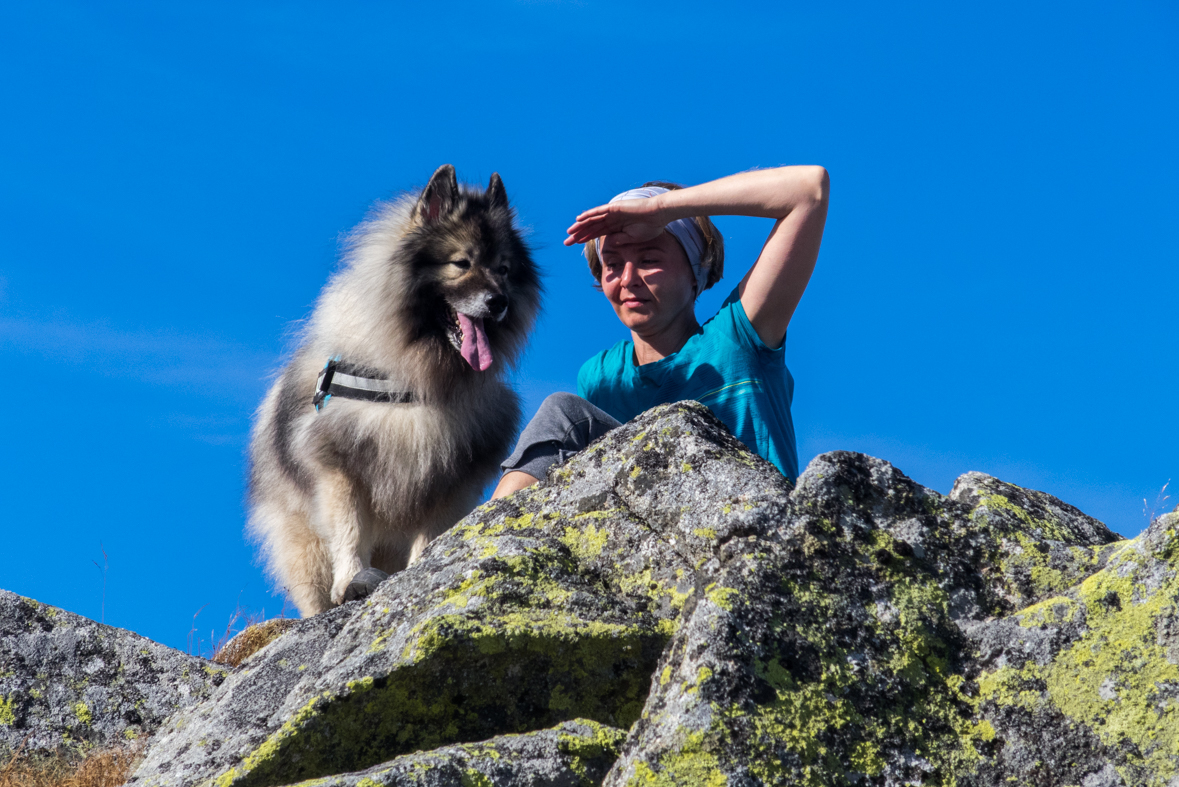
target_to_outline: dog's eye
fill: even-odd
[[[451,260],[451,264],[461,269],[468,269],[470,266],[470,261],[464,258]]]
[[[509,271],[509,266],[505,264],[501,264],[496,270],[496,273],[500,275],[507,275]]]

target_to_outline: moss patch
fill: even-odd
[[[576,722],[590,728],[590,735],[586,736],[563,732],[558,735],[558,743],[559,751],[570,758],[570,766],[583,783],[590,783],[590,776],[587,766],[587,762],[608,758],[611,762],[618,757],[622,745],[626,737],[626,731],[601,724],[588,719],[577,719]]]
[[[12,726],[15,722],[15,698],[11,696],[6,698],[0,698],[0,725],[7,726]]]
[[[968,717],[970,706],[962,692],[964,678],[951,670],[947,596],[931,578],[909,570],[897,561],[891,559],[886,567],[877,563],[877,570],[888,577],[888,597],[870,605],[869,633],[884,647],[876,652],[883,656],[869,673],[862,672],[853,653],[841,645],[824,620],[837,615],[831,588],[807,583],[789,585],[787,591],[813,610],[805,619],[812,622],[799,632],[816,653],[818,664],[808,671],[818,674],[808,679],[782,666],[777,658],[758,663],[758,675],[772,687],[776,699],[757,708],[751,714],[755,731],[752,744],[768,754],[778,745],[797,756],[799,783],[809,785],[854,783],[856,773],[876,777],[899,749],[908,748],[937,765],[936,776],[929,784],[954,784],[952,774],[978,758]],[[769,782],[779,780],[789,771],[772,756],[751,763],[752,772]],[[875,544],[890,544],[888,534],[874,533]]]
[[[1029,661],[1018,667],[1007,667],[980,678],[980,700],[1001,707],[1015,706],[1034,713],[1053,708],[1094,731],[1104,744],[1126,756],[1126,782],[1165,786],[1179,770],[1179,702],[1175,697],[1179,682],[1179,669],[1159,642],[1158,625],[1162,619],[1178,614],[1179,574],[1171,565],[1160,578],[1161,565],[1138,544],[1120,550],[1103,570],[1090,577],[1067,596],[1052,598],[1016,613],[1023,626],[1074,626],[1080,636],[1043,666]]]
[[[726,787],[729,779],[721,769],[719,761],[704,743],[704,733],[694,733],[689,735],[683,746],[659,758],[654,766],[641,761],[635,763],[634,774],[627,782],[627,786],[674,787]]]
[[[587,561],[592,560],[600,556],[607,542],[608,532],[606,528],[598,528],[591,523],[580,529],[571,526],[566,528],[564,534],[560,539],[578,559]]]
[[[962,673],[960,635],[950,619],[948,596],[935,575],[913,558],[913,550],[881,530],[848,534],[817,518],[810,536],[781,557],[755,559],[743,575],[756,583],[747,587],[732,573],[705,591],[720,609],[709,625],[723,641],[756,630],[756,641],[739,646],[760,651],[752,663],[756,687],[742,688],[758,698],[724,702],[732,677],[717,677],[709,667],[698,668],[694,683],[667,689],[696,696],[712,705],[712,723],[676,749],[676,758],[664,758],[635,770],[635,784],[723,783],[723,773],[738,765],[765,784],[788,783],[812,787],[859,784],[881,775],[889,764],[916,757],[930,765],[921,783],[948,786],[981,759],[977,745],[995,736],[993,728],[972,721],[971,686]]]
[[[244,761],[242,767],[223,775],[223,783],[252,787],[269,787],[341,772],[361,770],[400,754],[549,727],[567,719],[582,718],[625,729],[639,717],[650,685],[650,677],[669,635],[654,618],[632,619],[606,609],[592,617],[580,617],[568,604],[576,582],[559,576],[569,568],[557,551],[541,545],[524,555],[496,559],[470,572],[458,586],[443,594],[429,614],[409,634],[399,657],[402,665],[384,677],[353,680],[342,693],[318,695]],[[385,631],[381,648],[394,636]]]
[[[1054,519],[1045,519],[1033,517],[1030,513],[1001,494],[995,493],[981,496],[975,510],[989,508],[1009,513],[1026,526],[1030,533],[1037,535],[1041,538],[1070,543],[1073,539],[1072,534],[1063,527]]]

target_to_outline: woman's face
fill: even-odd
[[[628,328],[640,335],[655,334],[683,318],[685,310],[693,312],[695,296],[695,277],[681,246],[670,233],[664,231],[651,240],[636,241],[623,234],[608,235],[603,238],[600,249],[602,268],[601,287],[619,318]]]

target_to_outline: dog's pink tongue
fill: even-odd
[[[462,356],[472,368],[485,372],[492,364],[493,360],[484,328],[482,318],[473,318],[459,312],[457,316],[463,332],[462,346],[460,352]]]

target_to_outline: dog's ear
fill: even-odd
[[[502,181],[498,173],[492,173],[489,185],[486,192],[486,196],[491,206],[499,208],[507,208],[508,202],[505,189]]]
[[[438,168],[421,194],[415,209],[415,214],[422,223],[432,223],[449,214],[457,204],[458,198],[458,187],[454,167],[448,163]]]

